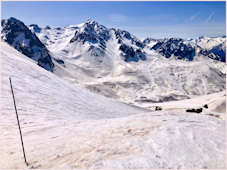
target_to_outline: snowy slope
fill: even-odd
[[[34,102],[33,100],[29,100],[26,96],[34,97],[34,100],[37,100],[37,108],[39,104],[39,107],[43,109],[47,108],[46,102],[52,102],[47,105],[51,105],[57,104],[54,106],[59,109],[60,114],[64,113],[63,117],[65,116],[69,117],[70,116],[74,117],[74,113],[78,113],[77,118],[79,120],[83,118],[89,118],[93,119],[101,115],[96,115],[96,113],[100,114],[101,110],[106,113],[102,117],[107,118],[118,117],[118,109],[122,110],[121,116],[127,114],[131,112],[137,113],[146,110],[120,103],[92,93],[81,89],[67,83],[63,80],[52,74],[47,74],[47,71],[43,70],[42,68],[36,67],[36,63],[32,60],[27,59],[26,57],[11,47],[7,43],[2,42],[2,53],[3,57],[2,66],[2,74],[3,76],[2,81],[3,87],[2,85],[3,96],[9,96],[9,91],[3,88],[9,89],[8,77],[12,77],[12,81],[14,82],[16,96],[18,93],[18,98],[22,99],[18,104],[22,104],[27,102],[28,106],[30,102]],[[31,84],[24,84],[24,79],[28,83],[32,80]],[[60,98],[63,100],[58,100],[54,98],[56,95]],[[7,103],[5,103],[4,108],[7,108]],[[86,107],[86,112],[84,113],[83,111]],[[20,80],[22,75],[23,77],[22,81]],[[10,70],[11,68],[15,68],[11,71]],[[58,112],[54,114],[58,115]]]
[[[154,112],[144,113],[148,111],[146,110],[131,106],[102,97],[76,87],[66,82],[49,72],[37,66],[37,63],[23,55],[7,44],[2,42],[1,60],[2,66],[1,71],[2,75],[1,98],[1,147],[1,151],[2,157],[1,162],[2,168],[13,169],[36,168],[64,168],[119,168],[164,168],[181,169],[190,168],[225,168],[226,155],[225,134],[225,121],[216,117],[190,113],[169,111],[163,112]],[[19,138],[19,135],[14,108],[8,79],[9,75],[12,79],[22,131],[27,159],[29,166],[25,165]]]
[[[107,97],[114,98],[123,101],[129,102],[137,100],[144,97],[152,102],[179,100],[213,93],[225,90],[225,86],[226,76],[219,70],[225,71],[225,64],[220,62],[214,63],[212,59],[208,60],[205,62],[193,62],[170,60],[160,56],[154,52],[147,57],[147,61],[141,61],[137,63],[126,63],[120,60],[112,60],[112,66],[106,67],[87,65],[77,60],[73,62],[70,60],[65,60],[64,67],[56,67],[55,74],[61,77],[69,82],[78,86],[83,87],[99,94],[101,94]]]

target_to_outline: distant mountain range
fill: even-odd
[[[203,36],[201,37],[199,37],[195,39],[189,39],[190,42],[191,40],[191,42],[196,44],[201,47],[218,55],[222,57],[222,61],[225,61],[226,55],[226,36],[212,38]]]
[[[199,60],[199,56],[205,56],[217,60],[225,62],[226,40],[226,36],[214,38],[204,37],[199,37],[195,39],[191,39],[185,40],[180,38],[160,39],[156,39],[148,38],[142,41],[137,38],[128,32],[123,30],[113,28],[109,29],[101,25],[94,21],[90,20],[83,24],[76,26],[70,26],[63,28],[52,28],[48,26],[41,28],[37,24],[32,24],[27,27],[23,22],[11,17],[10,19],[2,20],[2,34],[1,38],[13,46],[24,54],[37,61],[44,67],[51,70],[54,66],[53,62],[51,62],[51,58],[46,47],[60,47],[67,55],[72,51],[66,50],[71,44],[81,42],[83,45],[86,41],[92,43],[87,50],[93,55],[97,56],[101,56],[105,54],[106,43],[112,40],[113,38],[117,39],[118,50],[122,59],[127,62],[131,61],[146,60],[146,54],[144,48],[152,49],[167,58],[174,57],[177,59],[193,61],[194,60]]]
[[[77,85],[104,96],[128,102],[155,102],[186,99],[198,95],[208,94],[224,90],[225,88],[225,73],[226,37],[219,37],[215,38],[201,37],[194,39],[169,38],[159,39],[148,38],[141,40],[126,31],[114,28],[108,28],[91,20],[78,25],[73,25],[62,28],[52,28],[49,26],[42,28],[35,24],[27,26],[15,18],[11,18],[6,20],[2,20],[2,40],[8,43],[25,55],[34,60],[41,66],[73,84]]]
[[[155,50],[164,56],[168,58],[170,57],[174,57],[177,59],[185,59],[185,58],[191,61],[202,55],[206,56],[210,58],[224,62],[226,61],[226,38],[225,36],[213,38],[203,36],[193,39],[189,39],[185,40],[180,38],[167,38],[157,39],[149,38],[143,39],[143,43],[145,43],[150,48]]]

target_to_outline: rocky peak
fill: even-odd
[[[86,42],[95,43],[99,43],[104,46],[106,41],[110,38],[110,33],[109,29],[104,26],[98,24],[97,22],[90,19],[81,27],[79,27],[75,33],[74,37],[72,38],[70,42],[73,43],[71,42],[79,41],[84,43]]]
[[[143,48],[144,46],[144,44],[137,38],[135,36],[124,30],[112,28],[110,29],[113,30],[117,40],[118,40],[118,44],[122,44],[123,43],[123,39],[126,39],[130,41],[130,43],[135,45],[139,48]]]
[[[171,39],[166,39],[162,42],[159,42],[152,47],[152,49],[156,50],[159,53],[167,58],[171,58],[169,57],[174,56],[178,58],[179,59],[186,59],[190,61],[192,61],[194,56],[195,56],[195,48],[190,44],[185,42],[183,39],[179,38],[169,38]]]
[[[201,48],[201,47],[190,42],[182,39],[180,38],[172,38],[164,40],[163,42],[159,42],[155,45],[152,48],[162,55],[167,58],[174,57],[177,59],[180,59],[192,61],[196,58],[195,57],[205,56],[212,59],[221,61],[223,60],[221,57],[221,56],[215,54],[205,49]]]
[[[17,31],[21,31],[26,29],[26,27],[23,22],[20,21],[15,18],[11,17],[12,18],[6,19],[4,21],[4,18],[1,22],[2,28],[2,33],[5,31],[9,30],[7,29],[12,29],[16,31],[17,29]]]
[[[85,24],[94,25],[99,25],[97,22],[91,19],[88,19],[85,23]]]
[[[19,20],[15,19],[17,18],[11,17],[8,19],[8,22],[10,22],[14,24],[20,24],[24,25],[24,23]]]
[[[48,25],[43,29],[48,30],[52,28]]]
[[[44,45],[35,34],[31,32],[27,26],[22,22],[12,17],[10,19],[6,20],[2,20],[2,29],[1,34],[2,32],[1,38],[6,42],[13,46],[14,46],[14,48],[21,52],[21,53],[38,62],[38,64],[48,70],[53,71],[54,64],[53,63],[48,51]]]
[[[34,33],[40,33],[41,32],[41,28],[37,25],[36,24],[33,24],[29,25],[29,27],[32,31]]]

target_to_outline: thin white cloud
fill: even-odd
[[[197,13],[191,16],[191,17],[186,20],[187,21],[192,21],[196,20],[199,15],[199,13]]]
[[[200,16],[194,21],[196,22],[200,20],[201,16]]]
[[[120,14],[111,14],[110,13],[109,18],[112,22],[124,22],[128,20],[128,17],[124,15]]]
[[[216,12],[213,12],[206,20],[205,22],[208,23],[206,22],[210,22],[209,21],[214,14]]]
[[[169,21],[178,21],[178,19],[172,16],[164,15],[157,15],[149,17],[150,20],[155,21],[164,21],[162,20]]]

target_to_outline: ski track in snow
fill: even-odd
[[[204,90],[204,95],[207,95],[207,90],[205,81],[202,77],[201,81],[202,79],[202,82]]]
[[[185,91],[176,81],[177,80],[175,80],[171,77],[164,71],[161,73],[168,81],[169,79],[170,85],[176,86],[174,87],[177,87],[177,90],[181,91],[183,93],[187,96],[189,97],[187,93]]]
[[[156,58],[152,60],[153,61],[149,63],[151,64],[147,64],[149,65],[144,67],[146,68],[139,70],[145,75],[147,75],[145,76],[150,78],[151,85],[150,83],[150,86],[147,88],[143,88],[140,90],[136,92],[137,97],[138,99],[141,98],[141,94],[139,94],[143,91],[146,91],[148,89],[152,89],[155,85],[155,81],[150,69],[151,69],[152,66],[155,62],[156,60],[157,62],[158,58]]]

